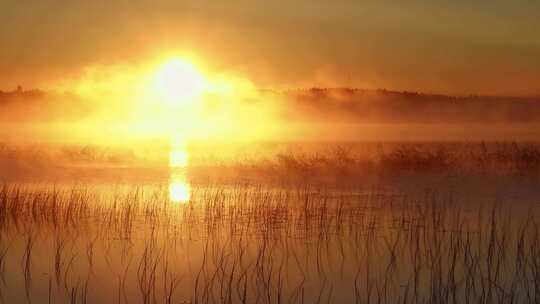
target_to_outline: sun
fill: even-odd
[[[160,97],[167,103],[175,105],[185,105],[193,103],[197,97],[201,95],[205,89],[206,85],[205,77],[200,73],[194,64],[186,60],[176,58],[167,61],[159,68],[155,76],[155,88]]]

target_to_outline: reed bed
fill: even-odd
[[[394,181],[401,178],[429,179],[433,177],[452,177],[470,179],[504,179],[514,182],[531,181],[538,182],[540,177],[540,144],[531,142],[438,142],[408,142],[406,143],[355,143],[335,145],[287,145],[271,148],[267,147],[267,151],[253,154],[239,153],[229,159],[193,157],[189,174],[193,178],[199,180],[218,180],[224,182],[242,179],[249,181],[270,182],[289,180],[313,184],[327,184],[348,185],[375,180],[380,184]]]
[[[470,204],[455,199],[450,195],[429,191],[413,196],[374,190],[363,192],[321,190],[308,185],[286,188],[241,184],[230,186],[209,185],[194,187],[191,201],[184,204],[172,204],[165,188],[137,187],[98,192],[86,187],[35,189],[6,183],[0,191],[0,296],[1,302],[59,303],[91,303],[100,301],[111,303],[416,303],[536,303],[540,301],[540,233],[534,205],[518,207],[501,202]]]
[[[196,180],[234,180],[242,179],[261,182],[290,179],[314,182],[320,181],[347,184],[375,176],[390,178],[403,175],[425,176],[429,174],[466,177],[472,176],[489,177],[506,177],[510,179],[532,179],[538,181],[540,177],[540,144],[536,142],[421,142],[385,143],[360,142],[356,143],[323,143],[285,144],[271,143],[233,148],[226,146],[188,146],[184,152],[189,156],[189,175]],[[93,146],[57,147],[13,147],[0,144],[0,169],[7,180],[19,180],[23,178],[42,180],[56,180],[60,178],[115,182],[121,177],[124,181],[139,182],[154,182],[167,177],[170,148],[147,148],[155,152],[117,149]]]

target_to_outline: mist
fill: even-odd
[[[252,141],[302,141],[306,142],[331,141],[499,141],[511,140],[534,141],[540,134],[540,110],[538,97],[460,96],[453,96],[380,90],[340,89],[314,89],[279,91],[252,90],[249,95],[235,96],[233,101],[214,96],[207,99],[202,111],[207,118],[206,124],[213,127],[214,132],[236,123],[228,132],[217,133],[212,140],[216,142],[236,142],[248,138]],[[164,141],[168,140],[158,132],[151,135],[138,133],[126,134],[137,124],[129,108],[125,112],[119,111],[117,96],[107,101],[103,95],[96,97],[81,96],[76,93],[18,89],[10,92],[0,92],[0,137],[2,142],[21,144],[51,143],[119,145],[118,136],[127,144],[145,140]],[[248,130],[257,124],[266,130],[256,137],[248,137],[241,134],[241,130]],[[129,93],[121,103],[124,107],[129,102]],[[152,124],[152,117],[144,117],[145,123]],[[196,138],[192,141],[203,141],[208,138]]]

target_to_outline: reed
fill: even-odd
[[[193,198],[187,205],[173,205],[162,188],[135,187],[123,193],[99,196],[89,188],[55,189],[31,189],[16,185],[4,185],[0,193],[1,227],[0,268],[4,284],[13,285],[18,275],[5,276],[6,258],[17,255],[21,257],[20,277],[25,281],[24,289],[7,293],[2,289],[3,301],[8,302],[19,291],[33,302],[42,289],[50,301],[84,303],[106,299],[120,303],[390,303],[534,303],[540,300],[540,232],[534,205],[520,207],[501,202],[469,204],[437,191],[430,191],[414,196],[373,189],[367,192],[335,191],[307,184],[291,188],[279,188],[262,185],[239,184],[232,187],[218,186],[195,186]],[[54,275],[35,275],[44,269]],[[53,279],[57,289],[51,287]]]

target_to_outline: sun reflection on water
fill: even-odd
[[[186,170],[189,163],[189,154],[185,146],[179,141],[175,141],[171,147],[171,150],[169,154],[169,166],[170,170],[169,185],[169,198],[171,202],[178,204],[188,203],[191,198],[191,186],[186,175]]]
[[[169,185],[169,198],[171,202],[180,204],[181,203],[188,203],[191,198],[191,189],[190,184],[183,179],[182,178],[178,179],[172,176]]]
[[[188,164],[188,154],[186,149],[182,148],[176,148],[174,146],[170,152],[169,159],[169,166],[172,168],[185,168]]]

